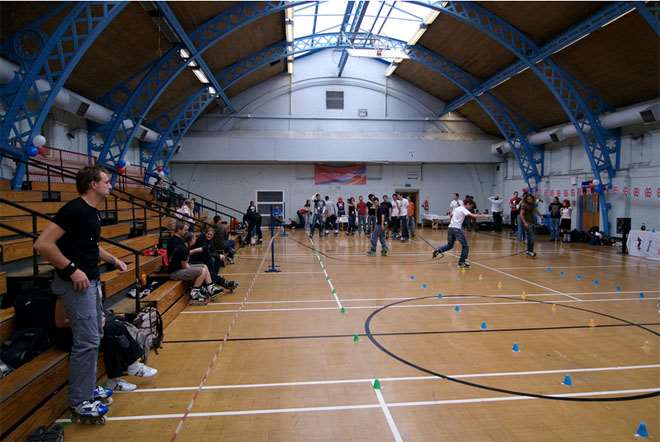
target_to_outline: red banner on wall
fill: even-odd
[[[315,184],[318,185],[336,184],[347,185],[363,185],[367,184],[366,171],[366,164],[355,164],[348,166],[337,166],[315,165]]]

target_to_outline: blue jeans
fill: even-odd
[[[453,248],[456,240],[460,243],[462,247],[461,254],[459,260],[459,264],[463,263],[467,260],[469,251],[469,247],[464,235],[463,229],[455,228],[448,228],[448,240],[447,244],[439,248],[438,250],[443,253]]]
[[[83,291],[75,291],[72,282],[62,280],[56,275],[50,288],[53,293],[62,298],[67,316],[70,320],[73,342],[69,362],[69,399],[72,407],[84,401],[93,400],[96,383],[96,372],[100,342],[103,335],[102,316],[101,286],[99,280],[91,280],[88,288]]]
[[[376,216],[374,215],[369,215],[368,218],[368,231],[371,232],[375,231],[376,223]]]
[[[534,231],[535,225],[531,223],[529,223],[527,228],[524,229],[525,233],[526,233],[527,245],[527,252],[533,252],[534,250],[535,233]],[[522,225],[522,223],[519,224]]]
[[[322,236],[324,227],[323,222],[322,215],[320,214],[314,213],[310,229],[310,236],[313,236],[315,228],[318,226],[319,232]]]
[[[415,234],[415,228],[416,230],[415,221],[415,217],[413,216],[408,216],[407,219],[408,231],[409,237],[413,237]]]
[[[374,230],[371,235],[371,251],[374,252],[376,251],[377,245],[378,240],[380,240],[382,252],[383,251],[387,252],[388,249],[385,236],[386,230],[384,227],[379,224],[377,224]]]
[[[363,233],[366,233],[367,231],[367,224],[366,226],[367,220],[367,216],[365,215],[358,215],[359,227],[360,231],[361,229]]]
[[[559,237],[559,225],[560,219],[558,218],[550,218],[550,236],[552,240],[556,240],[557,242],[560,238]]]
[[[519,218],[517,221],[517,234],[518,238],[520,241],[524,241],[526,237],[525,235],[525,231],[523,223]]]

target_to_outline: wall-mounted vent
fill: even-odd
[[[344,91],[326,91],[326,109],[333,109],[344,110]]]
[[[82,117],[85,116],[86,113],[90,106],[89,103],[83,102],[81,102],[76,112],[77,115]]]

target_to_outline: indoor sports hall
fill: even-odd
[[[333,1],[2,2],[0,10],[0,439],[11,441],[614,441],[659,440],[660,430],[660,2]]]

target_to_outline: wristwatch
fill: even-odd
[[[76,264],[72,261],[70,261],[68,265],[63,269],[60,270],[60,274],[66,277],[68,277],[72,275],[77,269],[77,268]]]

